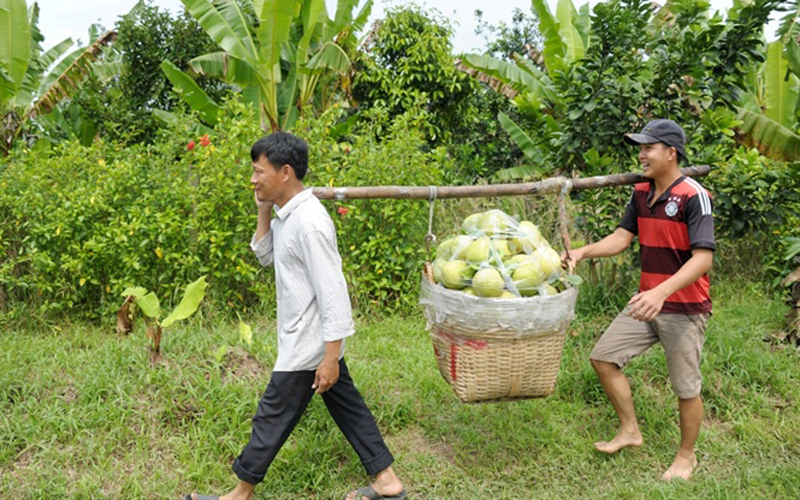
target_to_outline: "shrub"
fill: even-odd
[[[208,138],[195,137],[181,125],[160,135],[152,145],[125,146],[111,142],[97,142],[88,147],[66,142],[50,152],[18,151],[0,171],[0,303],[25,304],[40,314],[69,312],[91,317],[108,316],[121,305],[119,295],[127,286],[142,286],[174,302],[182,285],[208,274],[208,301],[219,308],[238,310],[260,305],[271,311],[275,302],[271,267],[263,270],[248,247],[257,221],[249,184],[251,172],[249,153],[252,143],[263,134],[250,110],[237,101],[229,101],[214,135]],[[421,201],[375,200],[342,203],[326,202],[339,232],[339,243],[354,303],[361,307],[377,303],[394,310],[414,303],[427,220],[427,205]],[[386,113],[376,108],[348,142],[339,144],[327,134],[340,113],[336,108],[321,118],[303,122],[297,133],[310,142],[311,170],[307,185],[438,184],[449,160],[442,149],[422,153],[421,125],[428,115],[413,111],[390,121]],[[350,210],[344,217],[338,213],[339,206]]]

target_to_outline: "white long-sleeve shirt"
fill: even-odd
[[[277,296],[277,316],[278,356],[273,371],[293,371],[316,370],[323,359],[327,342],[343,339],[354,333],[350,301],[338,251],[334,225],[328,213],[310,189],[306,189],[279,208],[271,222],[270,231],[257,242],[254,235],[250,246],[263,266],[274,264]],[[344,355],[343,340],[339,358]]]

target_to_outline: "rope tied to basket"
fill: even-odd
[[[563,184],[558,195],[559,225],[561,236],[564,242],[566,256],[564,260],[567,267],[567,271],[572,275],[575,265],[570,256],[571,240],[569,234],[569,224],[566,206],[566,200],[572,188],[572,183],[570,179],[560,176],[559,181]]]
[[[429,188],[429,213],[428,230],[425,239],[426,248],[428,256],[428,262],[432,262],[431,253],[431,245],[436,242],[436,237],[432,231],[434,211],[434,204],[437,197],[437,187],[432,185]]]

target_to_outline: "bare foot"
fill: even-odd
[[[688,456],[685,456],[678,452],[671,466],[661,477],[662,480],[669,481],[676,479],[688,480],[691,476],[694,469],[697,465],[697,460],[694,453]]]
[[[603,441],[594,443],[595,448],[599,451],[605,453],[615,453],[621,449],[627,447],[640,447],[643,443],[643,439],[641,433],[637,431],[633,433],[624,432],[620,431],[610,442],[603,442]]]

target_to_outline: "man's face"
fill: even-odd
[[[643,171],[643,175],[647,178],[655,178],[669,171],[672,167],[673,163],[677,165],[677,153],[675,149],[663,143],[656,143],[652,144],[640,144],[640,150],[638,158],[642,165]]]
[[[284,179],[286,166],[280,169],[276,169],[267,159],[263,154],[257,161],[252,163],[253,172],[250,181],[254,188],[255,194],[259,201],[265,202],[267,201],[274,202],[281,197],[285,184]]]

